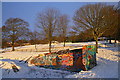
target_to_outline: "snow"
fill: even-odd
[[[82,71],[76,74],[72,75],[69,75],[65,77],[68,78],[118,78],[118,53],[119,52],[115,51],[116,52],[102,48],[101,49],[100,47],[98,52],[100,53],[97,53],[97,66],[92,69],[88,71]],[[113,50],[117,48],[116,46],[114,49],[113,47]]]
[[[30,56],[31,58],[29,59],[31,59],[39,54],[46,53],[48,53],[47,49],[46,52],[28,52],[18,51],[10,52],[0,53],[0,59],[2,59],[2,61],[0,61],[0,67],[2,70],[2,77],[5,78],[118,78],[118,59],[120,56],[118,53],[118,45],[116,45],[116,48],[114,44],[107,44],[107,48],[103,43],[104,43],[103,41],[99,41],[99,44],[100,46],[98,50],[97,57],[97,66],[88,71],[82,71],[77,73],[75,72],[64,71],[60,70],[48,69],[40,67],[37,67],[29,63],[29,60],[28,63],[25,63],[25,62]],[[95,42],[83,42],[79,43],[66,43],[66,46],[73,46],[71,47],[66,47],[71,49],[75,48],[80,47],[84,45],[93,44],[95,44]],[[29,45],[31,46],[16,47],[16,49],[18,48],[20,49],[29,48],[27,49],[32,48],[30,49],[34,48],[34,45]],[[37,45],[38,49],[40,48],[40,49],[44,48],[48,48],[48,44],[43,44],[45,45],[39,44],[41,45]],[[14,72],[11,66],[12,64],[16,65],[19,70],[18,72]],[[55,44],[54,47],[62,47],[63,45],[63,43],[58,43],[60,44]]]

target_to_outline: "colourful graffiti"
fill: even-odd
[[[94,67],[95,65],[96,67],[96,57],[95,46],[91,45],[87,45],[83,47],[82,50],[83,53],[82,58],[82,62],[85,68],[84,70],[88,70]]]
[[[31,64],[33,64],[37,66],[50,68],[59,69],[66,70],[75,71],[88,70],[95,66],[96,64],[96,57],[95,46],[91,45],[87,45],[89,46],[84,46],[84,47],[80,49],[70,50],[64,50],[57,52],[51,53],[41,54],[35,57],[31,60]]]
[[[60,65],[71,66],[73,65],[73,53],[68,53],[66,54],[59,55],[57,56],[61,59],[60,64]]]

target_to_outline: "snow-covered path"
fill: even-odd
[[[120,57],[120,55],[118,55],[118,47],[107,47],[109,48],[100,47],[98,52],[100,52],[97,55],[97,63],[99,64],[90,70],[88,71],[82,71],[78,73],[65,71],[59,70],[48,69],[42,68],[37,67],[28,63],[25,63],[26,58],[25,60],[24,58],[32,56],[36,56],[41,53],[43,52],[15,52],[17,51],[13,52],[9,52],[1,53],[0,55],[0,59],[1,57],[2,61],[0,61],[0,66],[2,69],[2,77],[5,78],[118,78],[118,57]],[[14,73],[11,66],[11,62],[15,64],[19,69],[19,72]],[[70,45],[78,45],[78,43],[74,43],[72,44],[67,44]],[[81,43],[81,45],[83,44],[85,43]],[[89,43],[91,43],[90,41]],[[85,44],[87,44],[86,42]],[[22,60],[24,61],[21,61]]]

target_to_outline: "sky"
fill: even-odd
[[[119,0],[0,0],[3,2],[96,2],[94,1],[99,2],[119,2]]]
[[[66,14],[69,16],[70,22],[70,23],[68,24],[73,25],[73,23],[72,18],[76,10],[85,5],[90,4],[95,4],[95,2],[2,2],[2,25],[4,25],[5,21],[10,18],[20,18],[28,22],[30,26],[29,25],[30,30],[34,31],[33,30],[35,29],[35,25],[37,17],[37,15],[45,9],[50,8],[54,8],[59,10],[61,12],[59,13]],[[117,2],[109,2],[106,4],[113,5],[117,5]]]

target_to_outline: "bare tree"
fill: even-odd
[[[115,39],[115,44],[117,39],[118,41],[120,38],[119,34],[120,36],[120,28],[119,24],[117,25],[114,27],[114,26],[109,30],[104,33],[104,35],[109,37],[109,43],[111,43],[111,39],[115,38],[113,39]],[[119,7],[120,1],[117,6],[116,4],[114,7],[114,11],[119,14],[118,15],[118,16],[117,16],[119,21],[116,20],[116,22],[120,23],[119,17],[120,17],[120,5]]]
[[[69,36],[69,40],[72,42],[75,42],[77,37],[76,36],[77,33],[74,31],[70,31],[69,34],[70,38]]]
[[[6,48],[7,47],[7,43],[9,40],[8,35],[7,37],[8,34],[6,30],[6,27],[4,26],[2,26],[2,31],[1,29],[2,33],[2,48]]]
[[[96,52],[99,52],[97,51],[98,47],[98,37],[102,36],[102,34],[108,30],[112,29],[110,28],[112,27],[116,27],[117,23],[118,25],[117,17],[117,13],[114,11],[113,6],[111,6],[104,4],[99,3],[97,4],[91,4],[84,6],[77,10],[73,18],[74,22],[76,25],[76,30],[80,28],[79,27],[84,30],[89,29],[91,29],[91,32],[93,36],[96,41]]]
[[[21,35],[22,37],[26,32],[28,29],[27,27],[29,26],[27,22],[21,19],[17,18],[11,18],[7,19],[7,21],[5,23],[5,25],[2,31],[3,31],[3,36],[8,39],[9,39],[9,40],[11,43],[12,47],[12,51],[16,50],[14,48],[15,41],[16,42],[20,37],[21,39]]]
[[[29,41],[30,43],[35,45],[35,50],[37,51],[37,47],[36,44],[40,43],[39,42],[39,40],[43,39],[41,38],[41,34],[36,31],[32,32],[30,32],[28,33]]]
[[[68,16],[66,15],[62,15],[59,17],[57,29],[58,33],[59,36],[64,43],[63,47],[64,46],[65,47],[66,38],[68,26],[68,21],[69,23]]]
[[[51,45],[53,38],[53,36],[55,29],[56,28],[59,15],[59,11],[55,9],[50,8],[48,9],[47,9],[44,11],[40,13],[39,13],[38,17],[38,21],[37,25],[42,31],[43,35],[47,36],[46,37],[47,40],[48,38],[49,44],[49,52],[51,52]]]

